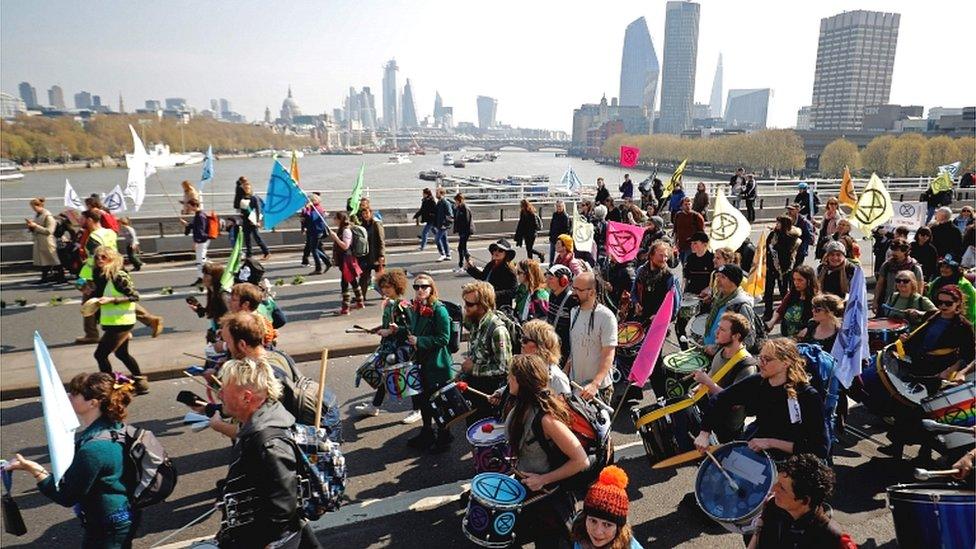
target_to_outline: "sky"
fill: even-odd
[[[352,87],[371,86],[381,115],[382,66],[393,57],[399,65],[398,85],[410,77],[419,118],[432,114],[435,90],[454,111],[454,121],[477,122],[476,95],[498,98],[497,120],[516,127],[571,130],[573,108],[618,95],[624,28],[637,17],[645,16],[659,60],[663,61],[665,0],[580,2],[539,0],[447,1],[268,1],[238,0],[138,2],[95,0],[0,0],[0,89],[17,96],[17,83],[28,80],[37,90],[39,102],[46,105],[49,86],[61,85],[69,108],[77,91],[88,90],[116,109],[120,92],[129,111],[143,106],[145,100],[184,97],[197,109],[209,108],[211,98],[228,98],[233,109],[252,119],[261,119],[267,105],[276,117],[289,85],[304,114],[331,113]],[[695,99],[708,103],[718,55],[723,54],[725,98],[730,88],[773,88],[768,120],[770,127],[794,127],[797,109],[811,100],[820,18],[861,8],[902,14],[890,98],[892,104],[956,107],[972,105],[976,80],[972,51],[960,22],[976,20],[976,1],[940,0],[935,2],[864,0],[701,0]]]

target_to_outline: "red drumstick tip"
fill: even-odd
[[[494,425],[490,423],[485,423],[481,428],[482,431],[486,433],[492,433],[494,429]]]
[[[467,383],[463,381],[458,381],[460,382],[456,382],[456,385],[459,390],[463,392],[468,390],[468,385]]]

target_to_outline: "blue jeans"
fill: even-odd
[[[436,234],[435,241],[437,245],[438,251],[445,257],[450,258],[451,254],[447,238],[447,228],[441,229],[436,229]]]
[[[435,230],[432,223],[425,223],[420,237],[421,241],[420,246],[420,251],[424,250],[427,244],[430,233]]]
[[[550,241],[549,248],[549,263],[551,266],[554,260],[555,252],[555,241]]]

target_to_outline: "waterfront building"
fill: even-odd
[[[214,114],[214,118],[220,118],[219,114],[220,112],[219,107],[219,103],[217,99],[210,99],[210,111]]]
[[[289,84],[286,98],[284,99],[281,107],[279,120],[281,123],[290,124],[295,122],[296,117],[302,116],[301,110],[292,95],[292,91]]]
[[[719,53],[718,61],[711,91],[710,104],[710,112],[712,118],[723,118],[722,104],[723,88],[723,75],[722,54]]]
[[[27,109],[25,102],[20,98],[0,91],[0,118],[7,119],[11,119],[15,118],[20,114],[26,113]]]
[[[228,118],[232,112],[231,106],[229,100],[220,97],[219,102],[219,109],[216,111],[220,113],[221,118]]]
[[[811,130],[811,106],[802,106],[797,112],[797,120],[795,130]]]
[[[573,148],[591,154],[598,154],[599,148],[605,140],[615,133],[644,134],[650,133],[650,123],[649,114],[643,106],[634,106],[620,105],[615,97],[609,103],[604,95],[598,104],[584,104],[579,108],[574,110],[572,135],[571,142]],[[619,122],[619,124],[607,124],[611,122]]]
[[[403,89],[401,102],[402,104],[402,127],[405,128],[412,129],[418,127],[418,122],[410,79],[407,78]]]
[[[485,96],[477,96],[478,125],[480,129],[485,130],[496,127],[497,99]]]
[[[156,100],[145,100],[145,110],[149,111],[153,111],[153,112],[162,110],[162,105],[160,101]]]
[[[81,91],[81,92],[74,94],[74,103],[76,109],[91,109],[92,105],[92,93],[85,91]]]
[[[811,124],[813,129],[848,130],[861,129],[865,106],[888,104],[900,18],[900,14],[857,10],[821,19],[811,110]]]
[[[39,107],[37,99],[37,95],[35,87],[26,82],[21,82],[18,87],[20,96],[28,109],[35,109]]]
[[[729,89],[724,119],[726,128],[755,129],[762,129],[766,127],[768,108],[771,91],[768,87],[759,89]]]
[[[625,31],[620,77],[620,90],[619,101],[622,106],[640,106],[646,108],[650,113],[654,110],[660,66],[648,29],[645,18],[640,17],[628,25]]]
[[[172,110],[179,111],[186,110],[187,106],[187,100],[184,98],[180,98],[165,98],[165,110]]]
[[[907,106],[887,104],[888,105],[869,105],[864,108],[864,116],[862,120],[862,128],[866,130],[878,130],[891,131],[895,129],[897,122],[910,119],[921,120],[924,110],[923,106]]]
[[[119,93],[118,106],[118,111],[121,115],[125,113],[124,103],[123,98],[121,92]]]
[[[64,101],[64,96],[62,88],[58,85],[54,85],[47,91],[50,106],[56,110],[63,111],[67,109]]]
[[[691,126],[695,86],[700,8],[699,4],[688,1],[668,1],[666,7],[666,12],[660,117],[657,123],[657,132],[669,134],[679,134]]]
[[[268,106],[267,105],[264,114],[264,120],[265,124],[271,124],[272,121],[270,107]]]
[[[384,67],[384,74],[382,82],[383,106],[383,119],[386,129],[396,134],[398,119],[398,99],[396,79],[396,75],[398,68],[395,59],[391,59]]]
[[[958,114],[942,114],[938,120],[936,128],[940,133],[946,133],[956,137],[965,136],[972,136],[976,131],[976,107],[968,106],[958,110]],[[947,111],[955,111],[958,109],[944,109]]]

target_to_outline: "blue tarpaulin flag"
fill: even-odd
[[[265,199],[263,213],[263,229],[268,230],[273,229],[275,226],[300,210],[305,206],[307,199],[304,193],[281,164],[275,159]]]
[[[576,173],[574,169],[570,166],[561,178],[561,183],[569,193],[576,194],[582,190],[582,182]]]
[[[868,310],[868,303],[865,277],[862,269],[857,267],[850,283],[850,291],[845,309],[842,328],[838,333],[833,347],[830,352],[837,362],[835,375],[845,388],[849,388],[854,378],[862,373],[862,361],[868,359],[870,355],[867,330]]]
[[[46,345],[38,331],[34,333],[34,349],[36,366],[39,380],[39,387],[52,474],[56,485],[74,459],[74,432],[80,425],[71,405],[61,379],[58,374]]]
[[[208,148],[203,165],[199,186],[202,190],[206,183],[210,182],[214,177],[214,160],[212,148],[212,144]]]

